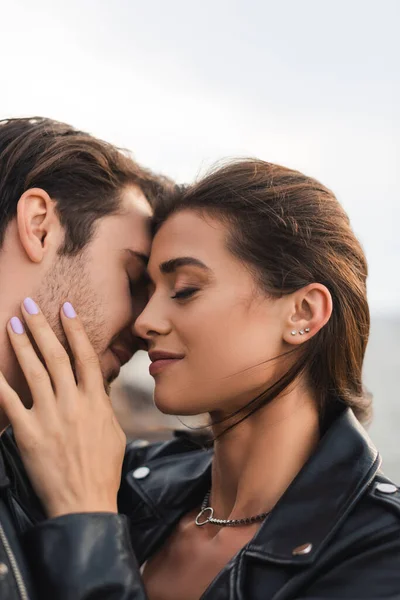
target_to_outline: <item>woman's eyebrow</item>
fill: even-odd
[[[191,257],[178,257],[167,261],[160,264],[159,268],[162,273],[166,274],[170,274],[176,271],[179,267],[188,266],[195,266],[207,271],[211,271],[211,269],[198,259]]]

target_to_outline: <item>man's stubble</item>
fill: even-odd
[[[90,341],[94,349],[99,356],[106,350],[109,341],[109,337],[101,299],[97,297],[92,285],[90,277],[90,267],[85,250],[77,257],[60,256],[54,266],[49,270],[36,294],[37,301],[45,317],[61,343],[68,353],[75,376],[74,358],[70,349],[61,322],[60,311],[65,301],[71,302],[82,322]],[[109,385],[105,383],[107,390]]]

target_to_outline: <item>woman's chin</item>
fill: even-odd
[[[164,394],[158,393],[155,389],[154,398],[154,403],[158,410],[164,414],[180,416],[195,416],[202,413],[201,409],[197,410],[188,398],[181,399],[175,394]]]

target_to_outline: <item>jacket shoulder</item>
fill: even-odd
[[[400,541],[400,492],[399,487],[381,473],[377,473],[357,503],[344,521],[332,543],[332,550],[336,547],[341,548],[345,547],[350,548],[376,548],[386,545],[386,540],[394,536]]]
[[[400,496],[399,487],[379,472],[374,478],[363,496],[348,517],[335,538],[327,546],[321,554],[315,568],[310,569],[312,576],[308,580],[305,593],[300,598],[320,598],[336,600],[338,598],[362,598],[374,600],[378,598],[400,598],[400,572],[398,567],[400,563]]]
[[[368,489],[366,496],[367,500],[372,504],[381,509],[382,513],[387,513],[393,516],[393,519],[398,522],[400,527],[400,488],[392,480],[385,476],[382,472],[378,472]]]

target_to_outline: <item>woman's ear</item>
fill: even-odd
[[[286,324],[283,336],[285,342],[294,345],[298,345],[308,340],[316,334],[328,321],[332,313],[333,304],[331,295],[327,287],[321,284],[313,283],[303,288],[292,294],[292,298],[290,314]]]
[[[17,207],[17,224],[18,232],[21,244],[30,260],[36,263],[40,263],[43,259],[48,247],[48,237],[53,231],[56,224],[58,231],[60,226],[59,220],[55,212],[55,203],[45,191],[39,188],[32,188],[23,193],[19,201]]]

